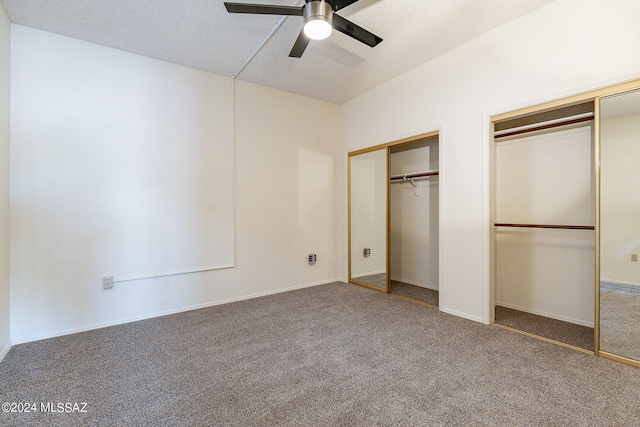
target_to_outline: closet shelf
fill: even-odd
[[[493,227],[508,227],[527,228],[560,229],[588,230],[595,230],[594,226],[572,225],[562,225],[540,224],[528,224],[506,223],[495,223]]]
[[[407,174],[397,175],[391,176],[390,179],[392,181],[404,181],[410,179],[428,177],[434,176],[438,176],[439,174],[439,170],[429,170],[431,171],[420,172]]]

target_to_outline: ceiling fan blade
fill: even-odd
[[[291,57],[299,58],[301,57],[310,41],[310,40],[304,33],[302,29],[289,55]]]
[[[334,11],[334,12],[344,8],[358,1],[359,0],[331,0],[330,2]]]
[[[284,6],[261,4],[239,3],[225,2],[225,7],[229,13],[265,14],[268,15],[284,15],[301,16],[303,15],[303,11],[302,7],[288,6]]]
[[[334,13],[333,18],[333,27],[337,30],[363,43],[373,47],[383,41],[383,39],[362,28],[346,19]]]

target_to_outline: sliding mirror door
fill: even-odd
[[[638,258],[640,254],[640,194],[637,189],[640,184],[640,90],[601,99],[600,106],[600,288],[600,351],[640,362],[640,262]]]
[[[385,292],[388,288],[387,269],[387,217],[388,177],[387,148],[349,155],[349,282]]]

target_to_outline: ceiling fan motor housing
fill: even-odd
[[[331,4],[324,0],[308,0],[303,8],[304,23],[314,20],[323,20],[327,22],[332,25],[333,11]]]

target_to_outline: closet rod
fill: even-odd
[[[538,224],[527,224],[505,223],[495,223],[493,227],[510,227],[529,228],[560,229],[564,229],[587,230],[595,230],[594,226],[567,225],[560,225]]]
[[[397,175],[390,177],[391,182],[392,181],[401,181],[407,179],[417,178],[422,177],[436,176],[440,174],[438,170],[432,170],[430,171],[401,175]]]
[[[566,120],[556,121],[540,124],[525,126],[515,130],[506,130],[494,133],[494,137],[495,139],[508,137],[547,129],[585,122],[593,120],[593,114],[588,112],[586,116],[570,118]]]

